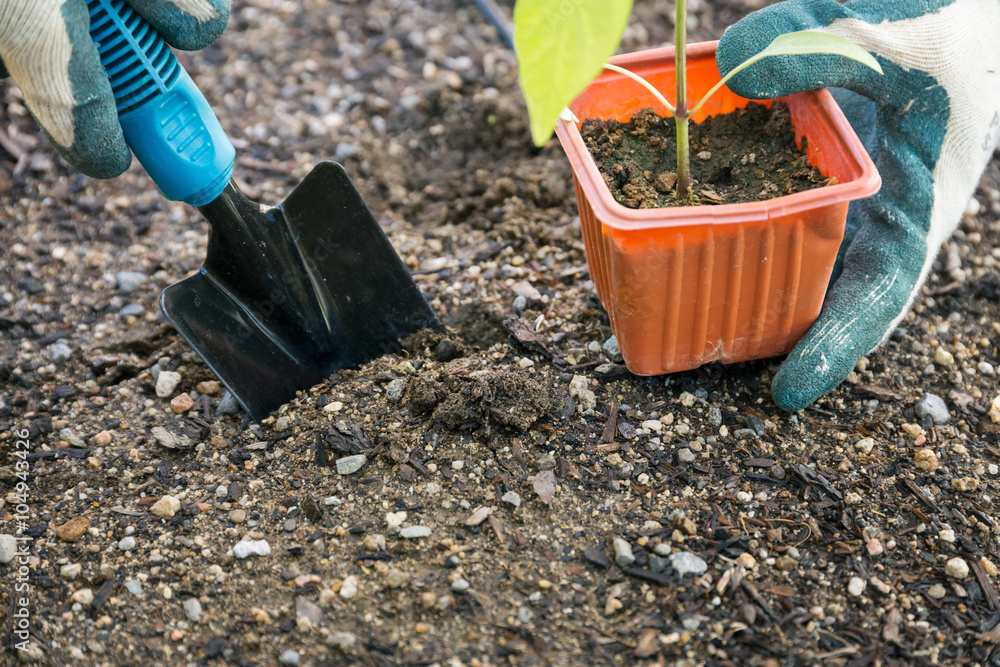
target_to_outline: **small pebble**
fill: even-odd
[[[155,515],[165,518],[172,518],[180,508],[181,504],[179,500],[172,496],[167,495],[162,497],[150,508],[150,512]]]
[[[602,348],[609,361],[615,362],[619,362],[623,361],[623,357],[619,347],[617,336],[613,335],[603,343]]]
[[[969,574],[970,569],[968,564],[963,558],[955,557],[947,561],[945,569],[945,574],[950,577],[960,579],[967,577]]]
[[[501,497],[501,501],[509,504],[516,508],[520,506],[522,501],[520,495],[513,491],[508,491]]]
[[[260,540],[258,541],[242,541],[236,544],[233,548],[233,556],[238,559],[245,559],[252,556],[264,557],[270,555],[271,551],[269,544],[266,540]]]
[[[357,578],[353,575],[348,575],[343,581],[339,594],[343,599],[348,600],[356,596],[358,592],[358,583]]]
[[[409,526],[401,529],[399,533],[400,537],[407,539],[417,539],[427,537],[431,535],[431,528],[425,526],[421,526]]]
[[[0,535],[0,563],[10,563],[13,559],[17,551],[17,541],[13,536],[4,534],[5,535]]]
[[[54,363],[60,363],[69,359],[72,357],[72,350],[64,341],[58,341],[49,348],[50,357]]]
[[[950,419],[948,407],[943,399],[933,394],[925,394],[914,406],[914,412],[918,418],[923,419],[928,418],[938,425],[947,423]]]
[[[122,294],[128,294],[137,290],[143,285],[147,278],[145,274],[137,272],[132,272],[122,271],[117,274],[118,291]]]
[[[928,472],[932,472],[938,468],[938,458],[936,452],[931,449],[928,448],[917,451],[914,455],[914,466],[918,469]]]
[[[200,601],[196,598],[189,598],[184,603],[184,609],[187,616],[192,622],[196,623],[200,622],[202,611],[202,607]]]
[[[300,655],[297,651],[289,649],[282,652],[279,657],[279,662],[284,665],[296,666],[300,664]]]
[[[134,537],[131,536],[127,536],[120,540],[118,544],[118,548],[122,551],[130,551],[136,547],[136,541]]]
[[[451,589],[458,592],[462,592],[467,590],[471,587],[468,581],[460,578],[454,581],[451,585]]]
[[[171,371],[161,371],[156,381],[155,389],[156,395],[160,398],[168,398],[174,395],[174,392],[181,380],[181,374]]]
[[[220,389],[220,382],[213,380],[205,381],[200,382],[196,385],[196,389],[199,394],[206,394],[211,396],[217,394]]]
[[[368,461],[367,456],[363,454],[358,454],[341,458],[336,461],[336,465],[337,473],[341,475],[349,475],[354,473],[361,469]]]
[[[864,593],[866,586],[866,581],[856,576],[850,579],[847,588],[850,595],[854,597],[859,597]]]
[[[60,577],[67,581],[71,581],[77,578],[82,570],[82,565],[78,563],[64,565],[60,569]]]
[[[171,409],[177,414],[183,414],[192,408],[194,404],[194,401],[188,393],[184,392],[174,397],[170,402]],[[161,372],[161,378],[163,375]]]
[[[864,455],[870,455],[875,446],[875,442],[873,438],[867,437],[860,440],[854,444],[855,449]]]
[[[636,561],[631,544],[627,541],[621,538],[614,538],[613,542],[613,546],[615,554],[615,562],[621,567],[629,567]]]
[[[406,380],[403,378],[398,378],[390,381],[386,388],[386,398],[391,402],[398,403],[402,398],[406,388]]]
[[[677,456],[679,462],[684,463],[690,463],[696,461],[696,455],[688,448],[683,448],[678,451]]]
[[[937,600],[944,598],[947,593],[946,589],[942,584],[938,583],[930,587],[927,592],[930,597]]]
[[[85,607],[89,607],[92,603],[94,599],[94,595],[92,590],[88,588],[83,588],[74,592],[71,597],[71,601],[79,604]]]
[[[703,574],[707,571],[708,567],[707,562],[695,554],[684,551],[674,553],[669,555],[671,565],[680,577],[688,574],[692,574],[696,576]]]

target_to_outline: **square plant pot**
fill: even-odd
[[[630,371],[643,376],[688,370],[713,361],[732,363],[788,353],[818,317],[843,235],[849,202],[875,194],[882,183],[874,165],[830,93],[825,89],[779,98],[789,106],[797,144],[807,137],[808,161],[828,177],[836,177],[836,184],[761,202],[637,210],[623,207],[612,196],[582,138],[579,126],[585,118],[629,121],[634,113],[647,107],[666,115],[660,103],[644,88],[623,75],[605,71],[570,106],[580,123],[559,121],[555,130],[571,162],[590,273]],[[614,57],[611,62],[644,77],[662,92],[674,90],[674,48],[662,48]],[[721,78],[715,62],[716,41],[687,47],[688,99],[698,100]],[[745,106],[751,101],[723,88],[691,119],[695,122]]]

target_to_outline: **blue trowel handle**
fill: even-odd
[[[91,23],[90,32],[110,80],[125,138],[133,153],[166,197],[198,207],[213,201],[224,189],[232,174],[235,150],[205,98],[159,34],[124,0],[87,0]]]

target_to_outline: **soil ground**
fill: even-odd
[[[762,201],[819,187],[830,182],[818,169],[809,164],[805,145],[797,147],[788,106],[780,101],[768,106],[752,102],[744,108],[709,118],[701,123],[691,123],[689,145],[693,204],[706,205]],[[585,119],[581,128],[581,134],[616,201],[626,207],[636,209],[688,205],[676,199],[677,155],[676,127],[673,117],[665,118],[651,109],[639,110],[626,124],[613,120]]]
[[[136,165],[122,178],[103,183],[75,174],[49,148],[11,85],[2,89],[7,149],[0,149],[0,498],[0,533],[16,532],[16,431],[27,430],[31,464],[28,493],[30,651],[14,650],[15,567],[0,563],[1,661],[62,665],[743,665],[996,665],[1000,615],[997,497],[1000,493],[998,427],[985,415],[998,390],[1000,327],[1000,160],[992,160],[958,233],[947,243],[916,305],[884,347],[865,360],[845,384],[799,415],[783,414],[769,399],[769,382],[780,360],[708,367],[665,377],[633,378],[603,346],[611,334],[587,272],[568,165],[557,143],[533,149],[512,59],[471,3],[441,0],[235,0],[231,28],[215,46],[183,58],[238,145],[238,175],[254,199],[275,204],[323,157],[343,162],[447,327],[408,340],[406,352],[330,378],[257,426],[228,411],[211,374],[158,313],[157,294],[201,265],[208,231],[196,212],[164,201]],[[672,37],[668,3],[639,3],[622,50],[658,46]],[[691,0],[694,39],[711,39],[759,2]],[[927,394],[943,399],[937,422],[914,411]],[[335,461],[362,453],[367,461],[352,474],[338,474]],[[160,398],[155,390],[164,373],[179,373],[179,384]]]

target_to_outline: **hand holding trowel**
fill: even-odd
[[[12,26],[22,8],[59,13],[65,30],[69,70],[86,66],[94,45],[110,83],[125,142],[167,198],[199,207],[211,226],[206,262],[199,273],[162,291],[162,311],[255,420],[259,420],[304,389],[314,385],[338,369],[357,365],[399,348],[399,339],[421,328],[437,324],[436,318],[341,166],[331,162],[320,163],[278,207],[267,208],[247,200],[231,180],[235,151],[207,102],[159,34],[131,5],[139,6],[159,28],[175,30],[177,6],[223,5],[225,0],[130,0],[67,0],[63,3],[35,0],[0,0],[0,21]],[[87,171],[107,178],[123,171],[131,158],[116,146],[104,146],[106,164]],[[74,164],[73,122],[69,122],[69,136],[54,136],[58,122],[43,123],[54,142]],[[62,105],[93,124],[101,100],[75,101],[68,90],[72,104]],[[36,117],[60,112],[45,106],[51,95],[39,95],[37,105],[26,95]],[[89,9],[91,41],[80,35],[81,13]],[[17,35],[4,35],[0,24],[0,45],[18,46]],[[94,83],[95,72],[82,72],[74,82]],[[102,148],[80,144],[79,150],[100,156]],[[5,52],[12,75],[18,69]],[[30,56],[22,68],[31,74]]]

